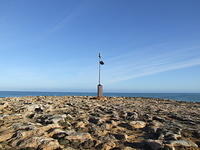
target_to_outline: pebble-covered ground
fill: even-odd
[[[196,150],[200,149],[200,103],[178,102],[178,101],[144,98],[105,97],[99,100],[94,97],[79,97],[75,96],[53,97],[40,96],[36,97],[2,98],[0,98],[0,149],[4,149],[13,150],[17,149],[26,150],[62,150],[84,149],[95,150],[133,150],[137,149],[142,150]]]

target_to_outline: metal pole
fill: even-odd
[[[100,65],[101,57],[99,52],[99,63],[98,61],[99,65],[99,84],[97,86],[97,97],[99,98],[103,96],[103,85],[101,85],[101,83],[100,79],[102,79],[100,77],[101,73],[100,75],[101,69],[101,63]]]
[[[100,66],[101,68],[100,63],[100,57],[99,58],[99,63],[98,61],[99,65],[99,86],[100,84]],[[100,56],[100,52],[99,55]]]

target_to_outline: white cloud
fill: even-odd
[[[155,49],[154,51],[151,50],[149,54],[148,51],[149,50],[145,50],[146,54],[142,55],[141,56],[141,51],[135,51],[134,55],[124,55],[124,57],[118,57],[120,58],[119,60],[117,56],[116,58],[118,59],[112,59],[113,61],[108,64],[108,66],[104,72],[106,78],[105,79],[108,83],[121,82],[119,81],[129,80],[135,78],[146,76],[172,70],[176,70],[178,69],[200,65],[200,47],[196,47],[188,48],[183,49],[173,50],[173,48],[168,47],[169,50],[167,52],[165,47],[165,51],[159,49]]]

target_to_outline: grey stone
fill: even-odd
[[[172,141],[169,141],[169,144],[173,146],[179,146],[192,147],[198,147],[198,145],[191,141],[187,140],[188,141],[184,140],[176,140]]]

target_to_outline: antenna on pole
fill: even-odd
[[[97,88],[97,97],[102,97],[103,95],[103,85],[101,85],[101,65],[104,65],[104,61],[103,63],[102,59],[100,52],[98,57],[99,61],[98,59],[98,64],[99,78]]]

